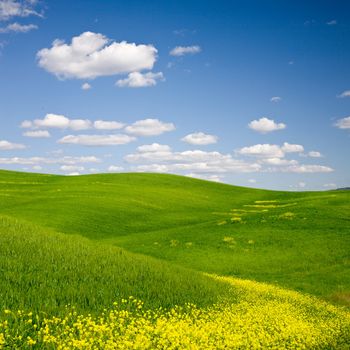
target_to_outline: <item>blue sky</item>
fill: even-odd
[[[59,174],[85,174],[97,172],[152,171],[180,174],[245,186],[274,189],[301,190],[331,189],[350,185],[349,139],[350,131],[350,17],[350,3],[346,1],[94,1],[73,1],[0,0],[0,168]]]

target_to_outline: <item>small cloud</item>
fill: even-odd
[[[26,25],[22,25],[16,22],[5,26],[7,27],[0,28],[0,33],[8,33],[12,32],[17,33],[26,33],[32,30],[34,30],[38,29],[38,26],[33,24]]]
[[[121,172],[125,169],[123,167],[111,165],[112,166],[109,166],[107,170],[109,171],[107,172],[114,172],[112,173]]]
[[[119,134],[113,135],[69,135],[65,136],[58,141],[58,143],[63,144],[73,144],[87,146],[110,146],[121,145],[129,143],[135,140],[135,138],[127,135]]]
[[[248,179],[248,182],[254,184],[257,182],[255,179]]]
[[[326,188],[331,188],[332,189],[337,188],[337,185],[334,183],[327,183],[322,186]]]
[[[197,45],[193,45],[195,46],[185,46],[187,47],[182,46],[178,46],[172,49],[169,53],[172,56],[183,56],[189,54],[196,54],[202,51],[201,47]]]
[[[175,125],[172,123],[166,123],[161,121],[157,119],[153,119],[149,118],[150,119],[146,119],[137,121],[131,125],[126,127],[125,130],[127,133],[132,134],[138,136],[156,136],[162,134],[162,133],[171,131],[175,130]]]
[[[309,154],[308,155],[309,157],[318,158],[322,157],[322,154],[320,152],[316,151],[311,151],[307,153]]]
[[[66,172],[78,172],[83,171],[86,169],[82,166],[70,165],[63,165],[59,168],[63,171]]]
[[[325,23],[328,25],[331,26],[337,25],[337,20],[331,20]]]
[[[4,140],[0,140],[0,151],[3,150],[12,150],[25,149],[26,147],[25,145],[21,144],[14,143]]]
[[[187,135],[180,140],[193,145],[204,145],[213,144],[217,143],[218,139],[218,137],[214,135],[206,134],[202,132],[198,132]]]
[[[342,129],[350,129],[350,116],[348,117],[347,117],[337,120],[335,124],[334,125],[339,128]]]
[[[135,72],[133,72],[129,74],[127,78],[118,80],[115,84],[119,87],[126,87],[135,88],[146,87],[155,86],[157,83],[157,81],[163,81],[165,80],[162,72],[155,73],[151,72],[145,73]]]
[[[84,90],[89,90],[93,87],[88,83],[85,83],[81,85],[81,89]]]
[[[270,99],[271,102],[275,102],[276,103],[281,101],[282,99],[282,98],[278,96],[275,96]]]
[[[248,127],[253,130],[263,134],[274,131],[279,130],[285,129],[286,127],[287,126],[283,123],[276,123],[274,120],[263,117],[258,120],[254,120],[249,123]]]
[[[350,97],[350,90],[347,90],[343,91],[340,95],[336,96],[339,98],[343,98]]]
[[[74,130],[85,130],[91,128],[91,123],[89,120],[77,119],[69,119],[63,115],[59,115],[51,113],[49,113],[42,119],[35,119],[33,122],[26,120],[21,123],[21,128],[53,128],[66,129],[68,128]]]
[[[14,17],[25,17],[34,16],[43,17],[42,13],[39,13],[35,8],[39,1],[35,0],[20,1],[14,0],[0,0],[0,20],[8,20]]]
[[[194,178],[199,179],[216,182],[222,182],[223,180],[223,176],[221,175],[214,174],[210,175],[206,175],[194,173],[188,173],[190,174],[186,174],[185,176]]]
[[[299,173],[326,173],[335,171],[331,167],[319,165],[293,165],[295,166],[290,166],[283,169],[284,172]]]
[[[115,121],[108,121],[98,120],[94,122],[94,128],[100,130],[114,130],[123,128],[125,125],[126,124]]]
[[[23,136],[35,138],[47,138],[51,137],[50,133],[46,130],[34,130],[32,131],[27,131],[23,133]]]
[[[287,63],[290,65],[294,65],[294,62],[295,61],[291,60]]]
[[[281,148],[283,152],[288,153],[300,153],[304,151],[304,147],[302,145],[296,144],[289,144],[288,142],[284,142],[282,147]]]

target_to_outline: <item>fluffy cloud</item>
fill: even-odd
[[[88,83],[83,83],[81,87],[82,90],[88,90],[92,88],[92,86]]]
[[[186,176],[199,179],[210,181],[218,182],[222,182],[223,178],[223,176],[214,174],[212,175],[207,175],[192,173],[191,173],[184,175]]]
[[[285,129],[286,125],[283,123],[277,123],[273,120],[263,117],[258,120],[254,120],[249,123],[248,125],[250,129],[254,130],[263,134],[274,131],[279,130]]]
[[[32,30],[38,29],[38,26],[33,24],[26,25],[22,25],[16,22],[11,24],[10,24],[3,28],[0,28],[0,33],[7,33],[11,32],[20,33],[26,33]]]
[[[337,120],[337,123],[336,121],[335,126],[341,129],[350,129],[350,116],[348,117],[347,117]]]
[[[270,99],[271,102],[275,102],[276,103],[281,101],[282,99],[282,98],[278,96],[275,96]]]
[[[197,145],[203,145],[214,144],[217,142],[218,138],[217,136],[203,133],[204,132],[197,132],[188,135],[181,139],[181,140],[190,144]]]
[[[201,50],[200,46],[196,45],[194,46],[185,46],[187,47],[182,46],[178,46],[172,49],[169,54],[172,56],[183,56],[187,54],[195,54],[201,52]]]
[[[331,167],[319,165],[292,165],[281,170],[285,172],[298,173],[326,173],[335,171]]]
[[[34,9],[38,2],[39,1],[35,0],[26,0],[22,1],[12,0],[0,0],[0,20],[7,20],[14,17],[26,17],[34,15],[41,17],[41,14]]]
[[[302,145],[294,144],[290,144],[286,142],[285,142],[281,148],[282,151],[286,153],[299,153],[304,151],[304,147]]]
[[[91,123],[89,120],[77,119],[70,119],[64,116],[65,115],[60,115],[49,113],[42,119],[36,119],[33,121],[26,120],[21,123],[21,128],[53,128],[66,129],[68,128],[74,130],[85,130],[91,128]]]
[[[25,149],[26,147],[25,145],[14,143],[4,140],[0,140],[0,150],[10,150]]]
[[[109,171],[107,172],[114,172],[112,173],[119,172],[120,172],[124,170],[124,168],[123,167],[111,165],[112,166],[109,166],[107,170]]]
[[[63,165],[59,168],[63,171],[66,172],[78,172],[83,171],[86,169],[82,166],[72,165]]]
[[[350,90],[347,90],[343,92],[339,95],[338,96],[339,98],[343,98],[350,97]]]
[[[327,183],[322,186],[326,188],[331,188],[332,189],[337,188],[337,185],[334,183]]]
[[[157,57],[157,49],[151,45],[136,45],[135,43],[119,42],[112,41],[102,34],[90,32],[85,32],[80,35],[72,38],[71,43],[67,44],[61,40],[55,40],[52,44],[52,48],[44,48],[37,53],[38,62],[40,67],[62,79],[72,78],[83,79],[92,79],[102,76],[109,76],[124,73],[128,73],[148,69],[152,69]]]
[[[140,136],[154,136],[162,134],[162,133],[171,131],[175,130],[175,125],[172,123],[165,123],[157,119],[144,119],[146,120],[141,120],[137,121],[131,125],[126,127],[124,130],[130,134]]]
[[[93,123],[95,129],[100,130],[114,130],[123,128],[125,125],[125,124],[115,121],[108,121],[98,120]]]
[[[318,158],[322,157],[322,154],[320,152],[316,151],[311,151],[307,153],[309,154],[308,155],[309,157]]]
[[[13,164],[16,165],[29,165],[46,164],[50,165],[51,164],[65,164],[70,165],[88,163],[98,163],[102,161],[94,156],[82,156],[78,157],[70,156],[65,156],[59,158],[37,157],[18,157],[4,158],[0,158],[0,164],[9,165]]]
[[[267,144],[257,144],[252,146],[246,147],[244,147],[238,150],[237,153],[244,155],[259,157],[274,158],[283,158],[285,154],[279,145]]]
[[[159,80],[161,81],[165,80],[162,72],[155,73],[151,72],[146,73],[134,72],[133,72],[129,74],[127,78],[118,80],[115,84],[119,87],[128,87],[135,88],[146,87],[155,86]]]
[[[271,165],[277,166],[294,165],[298,164],[298,161],[294,160],[290,160],[278,158],[263,158],[263,159],[259,161],[259,163]]]
[[[137,171],[170,172],[203,173],[216,173],[218,174],[234,172],[252,172],[260,170],[261,165],[254,163],[250,163],[235,159],[230,154],[222,154],[218,152],[206,152],[198,150],[179,152],[173,152],[170,147],[166,145],[153,144],[139,147],[136,153],[125,156],[125,160],[130,163],[147,163],[139,165],[135,168]]]
[[[51,137],[50,133],[46,130],[33,130],[31,131],[27,131],[23,133],[23,136],[35,138],[47,138]]]
[[[110,146],[121,145],[129,143],[135,140],[135,138],[131,136],[120,134],[116,134],[114,135],[69,135],[65,136],[58,141],[58,143],[63,144],[72,144],[88,146]]]

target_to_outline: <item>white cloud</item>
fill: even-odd
[[[333,26],[331,25],[337,25],[337,20],[331,20],[329,21],[325,24],[329,25]]]
[[[294,144],[290,144],[286,142],[284,142],[282,147],[281,148],[282,151],[286,153],[295,153],[302,152],[304,151],[304,147],[302,145]]]
[[[26,120],[22,122],[21,127],[24,128],[52,128],[67,129],[67,128],[75,130],[83,130],[91,128],[91,123],[89,120],[77,119],[70,119],[64,116],[65,115],[60,115],[49,113],[42,119],[36,119],[33,121]]]
[[[309,154],[308,155],[309,157],[318,158],[322,157],[322,154],[320,152],[316,151],[311,151],[307,153]]]
[[[82,166],[72,165],[63,165],[59,168],[63,171],[66,172],[78,172],[83,171],[86,169]]]
[[[250,129],[254,130],[263,134],[274,131],[279,130],[285,129],[286,127],[287,126],[283,123],[276,123],[274,120],[263,117],[258,120],[254,120],[249,123],[248,125]]]
[[[119,87],[126,87],[135,88],[146,87],[155,86],[157,83],[157,81],[163,81],[164,77],[162,72],[155,73],[151,72],[145,73],[135,72],[133,72],[129,74],[127,78],[118,80],[115,84]]]
[[[197,173],[215,173],[217,174],[235,172],[253,172],[261,169],[261,165],[254,163],[250,163],[235,159],[230,154],[222,154],[218,152],[206,152],[199,150],[176,152],[171,151],[170,147],[165,145],[154,144],[139,147],[136,153],[125,156],[124,159],[130,163],[140,163],[142,164],[136,167],[136,171],[176,172]]]
[[[262,158],[264,159],[260,160],[260,163],[271,165],[279,166],[290,165],[294,165],[298,164],[298,161],[294,160],[290,160],[278,158]]]
[[[121,145],[129,143],[135,140],[135,138],[131,136],[120,134],[116,134],[114,135],[69,135],[65,136],[58,141],[58,143],[63,144],[72,144],[88,146],[110,146]]]
[[[214,135],[206,134],[202,132],[195,132],[197,133],[193,133],[186,136],[181,139],[183,141],[193,145],[204,145],[213,144],[217,143],[218,139],[218,137]]]
[[[279,145],[267,144],[257,144],[255,145],[241,148],[236,152],[242,155],[246,155],[258,157],[275,158],[283,158],[285,154],[284,153]]]
[[[188,173],[190,174],[186,174],[185,176],[199,179],[216,182],[222,182],[223,180],[223,176],[214,174],[212,175],[207,175],[192,173]]]
[[[92,86],[88,83],[83,83],[81,87],[82,90],[88,90],[92,88]]]
[[[124,170],[124,168],[123,167],[111,165],[111,166],[108,167],[108,172],[115,172],[113,173],[117,172],[120,172]]]
[[[323,187],[328,188],[333,188],[331,189],[337,188],[337,185],[334,183],[327,183],[323,185]]]
[[[52,48],[44,48],[37,53],[38,62],[40,67],[62,79],[72,78],[83,79],[92,79],[102,76],[109,76],[124,73],[128,73],[148,69],[152,69],[157,57],[157,49],[152,45],[136,45],[135,43],[119,42],[112,41],[102,34],[90,32],[85,32],[80,35],[72,38],[71,43],[67,44],[61,40],[55,40],[52,44]]]
[[[162,133],[171,131],[175,130],[175,125],[172,123],[165,123],[157,119],[144,119],[146,120],[141,120],[137,121],[131,125],[126,127],[125,130],[130,134],[131,134],[139,136],[154,136],[162,134]]]
[[[78,157],[70,156],[66,156],[58,158],[36,157],[20,157],[4,158],[0,158],[0,164],[4,164],[8,165],[12,164],[25,165],[50,164],[65,164],[70,165],[88,163],[98,163],[102,161],[94,156],[82,156]]]
[[[4,140],[0,140],[0,151],[3,150],[10,150],[25,149],[26,147],[25,145],[21,144],[14,143]]]
[[[23,133],[23,136],[35,138],[47,138],[51,137],[50,133],[46,130],[33,130],[31,131],[27,131]]]
[[[26,33],[32,30],[38,29],[38,26],[33,24],[26,25],[22,25],[16,22],[5,26],[7,27],[0,28],[0,33],[7,33],[11,32],[20,33]]]
[[[292,165],[281,170],[285,172],[298,173],[326,173],[335,171],[331,167],[319,165]]]
[[[178,46],[172,49],[169,54],[172,56],[183,56],[187,54],[196,54],[200,52],[201,52],[201,50],[200,46],[196,45],[194,46]]]
[[[306,187],[306,183],[304,182],[299,182],[297,186],[300,188],[305,188]]]
[[[350,90],[346,90],[344,91],[339,95],[336,97],[343,98],[350,97]]]
[[[270,99],[271,102],[275,102],[276,103],[281,101],[282,99],[282,98],[278,96],[275,96]]]
[[[39,1],[35,0],[26,0],[22,1],[10,0],[0,0],[0,20],[8,20],[14,17],[26,17],[34,15],[41,17],[41,14],[34,9],[38,2]]]
[[[125,125],[125,124],[115,121],[108,121],[98,120],[94,122],[94,128],[100,130],[114,130],[123,128]]]
[[[42,166],[38,165],[35,165],[31,168],[34,170],[39,171],[43,169]]]
[[[255,179],[249,179],[248,182],[254,184],[257,182]]]
[[[336,121],[335,126],[341,129],[350,129],[350,116],[348,117],[347,117],[337,120],[337,123]]]
[[[72,172],[65,175],[69,176],[78,176],[81,174],[78,172]]]

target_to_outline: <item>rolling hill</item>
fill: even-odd
[[[197,335],[200,343],[199,326],[218,329],[224,323],[235,325],[229,330],[222,330],[222,339],[253,347],[256,338],[260,344],[292,344],[333,348],[347,348],[350,317],[346,308],[330,305],[349,305],[350,282],[349,261],[350,195],[349,191],[309,192],[281,192],[243,188],[172,175],[148,174],[104,174],[73,177],[0,171],[0,270],[2,274],[0,285],[0,309],[5,310],[13,347],[37,346],[41,335],[22,326],[30,321],[22,315],[14,317],[13,310],[24,310],[48,315],[36,325],[39,330],[51,323],[52,345],[67,344],[60,322],[71,322],[72,334],[76,334],[77,315],[67,316],[67,305],[83,315],[92,314],[90,321],[99,329],[93,336],[97,343],[107,334],[95,325],[98,319],[111,329],[111,319],[102,314],[116,302],[132,297],[143,302],[142,310],[153,310],[151,315],[130,309],[129,301],[115,313],[116,319],[128,319],[127,331],[117,330],[111,339],[137,344],[138,340],[130,337],[131,325],[140,322],[138,330],[146,326],[153,338],[142,340],[152,347],[160,340],[158,321],[163,318],[186,334]],[[237,326],[241,321],[255,331],[248,336]],[[254,327],[249,320],[258,319],[263,309],[268,313]],[[32,340],[17,339],[12,333],[20,331]],[[189,320],[185,327],[181,320],[187,307]],[[206,346],[214,339],[213,349],[219,340],[213,334]],[[170,348],[170,344],[159,343],[161,348]],[[91,337],[79,333],[79,340]],[[165,312],[174,307],[173,315]],[[148,318],[157,320],[148,324]],[[125,317],[125,306],[129,313]]]

